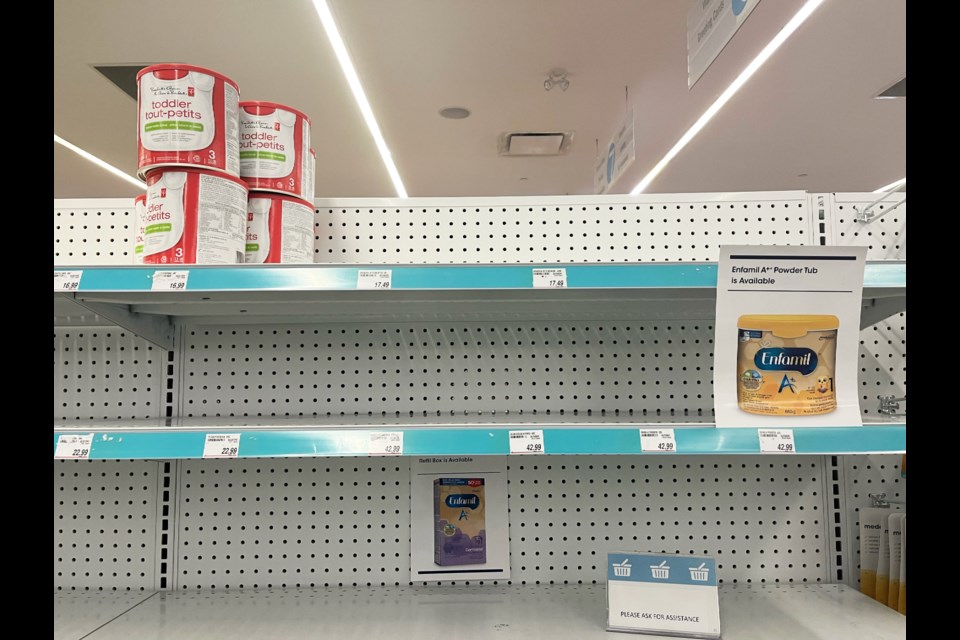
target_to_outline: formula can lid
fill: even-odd
[[[279,109],[291,112],[306,121],[312,128],[312,123],[309,117],[301,111],[295,108],[285,105],[277,103],[265,101],[240,101],[239,106],[241,109],[251,113],[246,107],[262,107],[271,110]]]
[[[239,93],[239,88],[236,82],[224,75],[216,71],[206,68],[194,65],[174,63],[162,63],[151,65],[140,70],[136,76],[138,84],[142,76],[148,73],[154,73],[158,71],[173,71],[196,72],[203,73],[217,78],[233,86]]]
[[[152,186],[164,173],[180,172],[188,174],[192,174],[207,175],[231,181],[239,185],[243,186],[245,190],[249,192],[249,185],[240,178],[224,172],[195,168],[187,166],[160,166],[148,170],[145,175],[148,186]]]
[[[776,336],[786,338],[793,338],[802,336],[811,331],[837,330],[839,326],[839,319],[832,315],[763,314],[739,316],[737,327],[743,330],[770,331]]]

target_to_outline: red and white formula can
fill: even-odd
[[[244,240],[246,229],[247,186],[241,179],[226,174],[200,170],[170,168],[151,171],[147,176],[144,264],[235,264],[244,262]]]
[[[168,166],[181,166],[217,170],[239,177],[239,141],[238,134],[239,92],[237,84],[225,76],[209,69],[184,64],[159,64],[146,67],[138,73],[138,132],[139,174],[142,179],[150,169]]]
[[[312,263],[314,259],[314,211],[311,204],[302,200],[284,195],[265,192],[251,192],[248,199],[247,210],[246,244],[245,263]]]
[[[142,264],[143,262],[145,220],[146,214],[146,194],[141,194],[136,197],[134,201],[134,237],[133,260],[133,264]]]
[[[296,109],[275,103],[256,101],[245,101],[240,103],[240,152],[240,175],[252,190],[277,192],[312,201],[313,195],[308,193],[307,184],[309,179],[311,123],[308,117]]]
[[[313,149],[309,149],[310,159],[309,182],[309,187],[307,191],[307,199],[312,205],[315,197],[316,173],[316,155]]]

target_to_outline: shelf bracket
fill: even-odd
[[[875,298],[866,301],[861,311],[860,327],[861,331],[897,313],[904,311],[906,307],[906,296],[895,296],[887,298]]]
[[[72,301],[95,314],[117,325],[134,333],[155,345],[167,350],[172,349],[174,344],[174,327],[169,316],[151,315],[132,312],[125,306],[89,301],[74,296]]]

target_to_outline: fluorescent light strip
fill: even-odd
[[[642,180],[634,188],[629,194],[634,195],[642,193],[665,167],[699,132],[790,36],[819,6],[825,0],[808,0],[794,16],[725,90]]]
[[[146,189],[145,183],[129,175],[77,146],[54,134],[53,138],[55,142],[79,155],[90,162],[141,189]]]
[[[397,193],[400,198],[407,198],[408,196],[396,167],[360,81],[326,0],[312,0],[321,21],[329,41],[336,55],[343,72],[353,93],[354,97],[372,136]]]
[[[873,193],[882,193],[897,190],[906,184],[906,177],[901,179],[873,191]]]

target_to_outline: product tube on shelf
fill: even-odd
[[[889,542],[889,583],[887,601],[888,606],[894,609],[898,609],[900,582],[900,575],[902,535],[902,520],[905,514],[899,513],[893,513],[888,518]]]
[[[862,508],[860,512],[860,591],[871,597],[876,597],[876,591],[877,573],[883,527],[881,523],[889,514],[889,510],[878,508]]]

